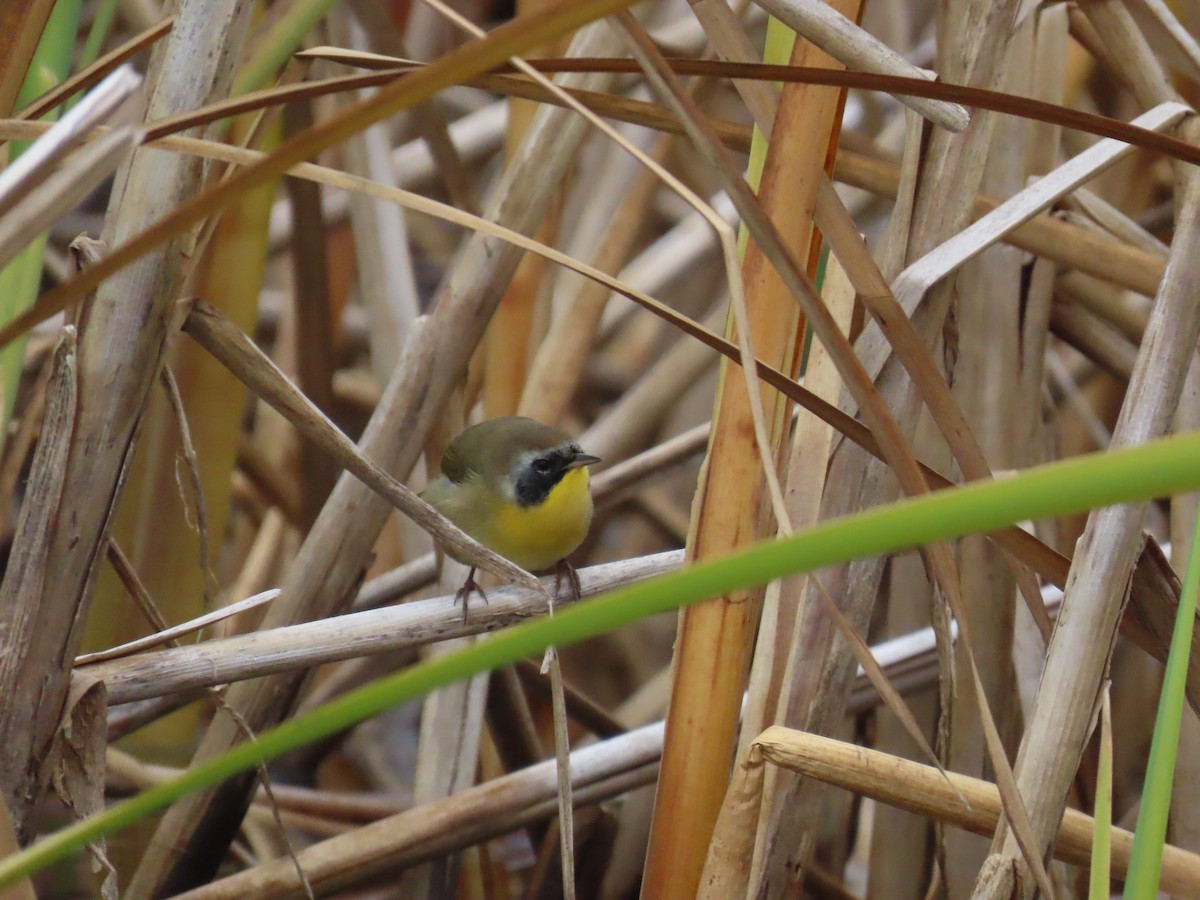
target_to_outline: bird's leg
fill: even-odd
[[[582,595],[581,584],[576,569],[565,559],[559,561],[556,567],[555,594],[557,597],[564,575],[565,575],[571,599],[575,601],[580,600]]]
[[[474,579],[476,567],[472,566],[469,570],[467,577],[463,585],[456,593],[455,598],[456,602],[461,603],[463,610],[463,621],[466,622],[468,617],[468,603],[471,593],[477,592],[486,604],[489,602],[486,594],[483,589]]]

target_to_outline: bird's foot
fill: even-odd
[[[559,593],[562,582],[565,577],[570,593],[570,599],[574,601],[580,600],[582,595],[581,585],[576,568],[565,560],[560,560],[556,567],[555,574],[555,596]]]
[[[485,604],[489,603],[487,596],[484,590],[474,579],[476,569],[473,566],[469,571],[465,582],[456,593],[454,600],[462,605],[463,613],[463,622],[465,623],[468,618],[468,601],[472,593],[478,593],[483,600]]]

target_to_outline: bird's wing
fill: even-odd
[[[441,460],[441,471],[444,476],[456,484],[461,484],[474,473],[462,458],[461,448],[457,440],[451,442],[446,449]]]

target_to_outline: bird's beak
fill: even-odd
[[[574,458],[568,465],[568,469],[575,469],[595,464],[602,461],[600,457],[581,453]]]

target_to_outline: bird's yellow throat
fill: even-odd
[[[502,505],[490,524],[489,533],[482,542],[527,570],[539,570],[549,568],[575,550],[586,536],[592,516],[592,500],[589,488],[589,475],[585,466],[568,471],[541,504],[524,507],[507,502]]]

